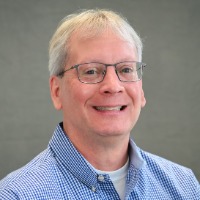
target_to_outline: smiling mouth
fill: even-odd
[[[95,106],[94,108],[99,111],[120,111],[124,110],[127,106],[120,106],[110,107],[104,106],[106,107],[102,106]]]

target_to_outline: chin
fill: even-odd
[[[100,131],[98,131],[98,135],[103,136],[127,136],[128,135],[129,137],[131,130],[132,129],[127,130],[117,129],[112,129],[108,128],[110,129],[104,129]]]

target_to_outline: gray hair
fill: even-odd
[[[138,57],[138,61],[142,61],[142,42],[139,36],[136,32],[127,21],[124,17],[112,11],[108,10],[94,9],[96,10],[88,10],[73,14],[69,15],[62,20],[59,25],[50,42],[49,53],[49,67],[50,75],[58,75],[64,68],[66,64],[67,60],[69,56],[70,46],[69,42],[71,37],[73,33],[77,32],[79,37],[91,38],[99,35],[106,30],[111,30],[122,38],[136,46],[135,47],[137,52]]]

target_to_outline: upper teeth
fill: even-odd
[[[107,111],[117,110],[117,111],[121,110],[122,106],[110,107],[101,107],[99,106],[95,108],[98,110],[104,111],[109,110]]]

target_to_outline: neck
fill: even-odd
[[[99,170],[106,171],[114,171],[122,167],[127,162],[128,156],[128,152],[129,134],[125,135],[109,136],[102,136],[95,134],[96,137],[91,137],[91,134],[84,134],[82,131],[81,134],[77,134],[73,130],[73,132],[69,131],[69,132],[65,131],[73,144],[76,148],[85,158],[93,167]],[[72,133],[74,134],[69,134]]]
[[[91,145],[90,148],[82,150],[79,150],[88,162],[96,169],[103,171],[113,171],[117,170],[123,166],[127,162],[128,156],[128,143],[126,143],[115,148],[107,147],[106,148],[101,146],[94,145],[93,148]]]

